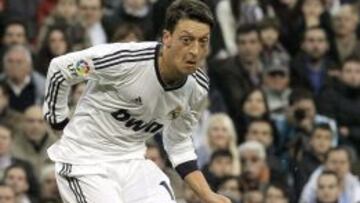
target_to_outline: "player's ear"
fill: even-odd
[[[162,41],[163,45],[167,47],[168,49],[171,45],[171,34],[168,30],[164,30],[163,33],[162,37]]]

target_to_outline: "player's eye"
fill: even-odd
[[[190,44],[192,41],[193,40],[189,37],[181,37],[180,39],[184,45],[190,45]]]
[[[199,40],[201,46],[205,47],[206,46],[207,46],[209,40],[207,39],[209,38],[204,38]]]

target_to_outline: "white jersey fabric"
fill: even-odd
[[[160,77],[157,59],[161,46],[158,42],[143,42],[141,43],[119,43],[99,45],[82,51],[67,54],[56,58],[51,61],[46,82],[46,99],[43,107],[45,119],[53,126],[64,125],[69,115],[68,102],[68,96],[72,85],[83,81],[87,81],[86,89],[77,106],[74,115],[64,129],[62,138],[48,149],[49,156],[53,161],[74,164],[91,164],[111,161],[144,158],[146,140],[157,133],[163,131],[163,140],[165,148],[174,167],[186,162],[196,159],[191,136],[193,129],[207,102],[208,78],[200,69],[188,76],[183,83],[175,87],[166,87]]]

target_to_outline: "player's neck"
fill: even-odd
[[[186,75],[184,75],[178,72],[175,68],[170,65],[168,61],[169,61],[167,56],[165,55],[164,54],[162,49],[161,52],[158,57],[158,64],[160,76],[162,81],[168,86],[175,86],[180,84],[184,82],[185,79],[186,81]]]

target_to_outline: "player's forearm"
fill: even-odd
[[[204,200],[205,199],[214,192],[210,189],[210,188],[206,180],[201,171],[197,170],[188,174],[184,179],[185,181],[200,198]]]
[[[44,107],[43,105],[44,118],[46,119],[53,129],[60,130],[64,128],[68,121],[67,117],[68,113],[67,100],[70,89],[70,87],[63,74],[60,69],[59,64],[53,60],[50,64],[46,82],[46,89]]]

